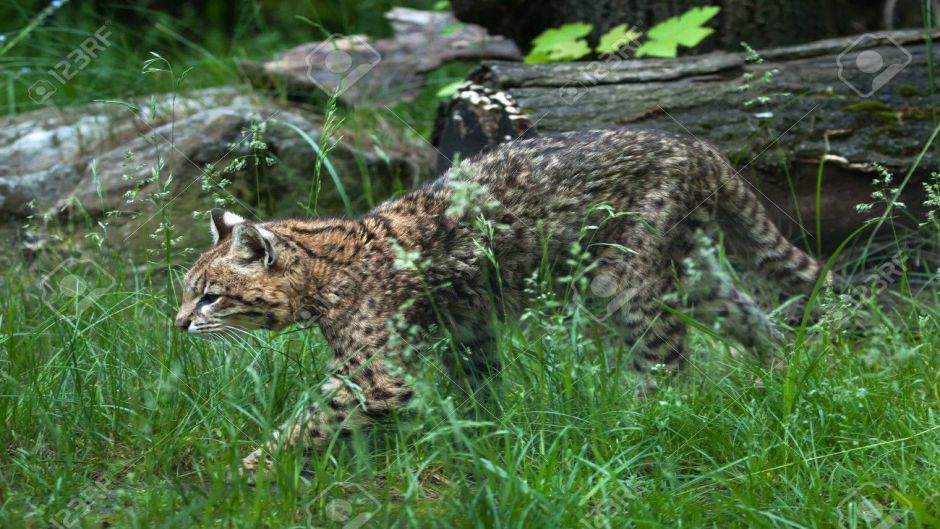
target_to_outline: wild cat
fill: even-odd
[[[466,161],[431,184],[383,204],[361,218],[290,219],[256,223],[220,209],[212,212],[213,247],[199,258],[185,277],[182,305],[175,321],[179,328],[196,335],[224,335],[227,329],[280,329],[302,318],[316,320],[333,353],[332,377],[322,388],[325,405],[310,407],[305,417],[279,435],[276,442],[322,444],[334,434],[365,423],[407,403],[414,393],[395,366],[396,322],[449,334],[479,371],[497,369],[495,322],[515,318],[526,304],[526,285],[546,265],[555,278],[571,273],[573,244],[589,252],[587,274],[607,287],[599,296],[617,295],[618,302],[605,321],[634,351],[633,367],[643,373],[657,366],[676,369],[685,363],[686,324],[672,312],[682,308],[675,293],[686,272],[682,261],[698,252],[698,231],[720,228],[737,257],[792,294],[810,292],[822,272],[821,264],[790,243],[768,218],[762,205],[714,147],[695,139],[656,131],[620,128],[565,133],[512,142]],[[688,304],[706,319],[723,319],[727,333],[746,345],[755,345],[777,332],[751,299],[724,279],[688,291]],[[242,461],[246,469],[255,470],[276,445],[252,453]],[[417,255],[417,266],[403,266],[401,255]]]

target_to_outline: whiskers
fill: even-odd
[[[197,335],[201,337],[217,338],[219,332],[223,331],[224,325],[219,321],[214,320],[210,321],[200,322],[191,324],[188,330],[189,334]]]
[[[239,345],[251,352],[255,361],[260,357],[261,352],[257,346],[259,338],[250,331],[231,325],[223,324],[220,334],[223,340],[228,340],[237,345]]]
[[[202,338],[207,338],[217,341],[221,341],[227,344],[250,352],[253,362],[258,361],[263,353],[287,355],[286,351],[279,347],[272,346],[260,336],[254,333],[254,326],[247,328],[229,322],[213,319],[209,321],[203,321],[194,326],[190,334]],[[297,331],[308,330],[299,327]],[[290,334],[295,331],[289,331],[282,334]]]

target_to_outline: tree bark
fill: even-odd
[[[595,28],[589,39],[592,44],[613,26],[624,23],[645,30],[670,17],[682,14],[690,8],[707,4],[721,7],[721,13],[707,25],[716,31],[691,52],[700,53],[716,50],[739,51],[742,40],[757,48],[790,45],[840,35],[845,35],[882,27],[883,0],[852,1],[848,0],[783,0],[777,1],[755,0],[605,0],[595,1],[573,0],[544,0],[537,2],[522,0],[452,0],[451,5],[458,19],[483,26],[491,33],[512,38],[521,48],[528,49],[532,39],[546,29],[574,22],[588,22]]]
[[[516,136],[620,125],[650,127],[692,135],[716,144],[764,197],[769,210],[784,229],[815,247],[817,175],[821,174],[820,234],[822,247],[831,249],[882,207],[867,215],[856,212],[856,204],[870,202],[879,163],[895,174],[896,186],[910,169],[912,176],[899,198],[907,205],[906,214],[922,220],[925,210],[923,181],[938,168],[937,150],[927,144],[936,123],[927,64],[927,46],[918,31],[883,33],[877,38],[831,39],[799,46],[764,50],[761,63],[749,62],[745,55],[720,52],[688,58],[535,65],[501,62],[485,63],[469,77],[475,83],[519,107],[524,116],[514,116],[515,130],[501,125],[499,113],[481,111],[471,98],[460,94],[439,111],[434,142],[442,152],[440,172],[454,156],[466,157]],[[934,47],[934,56],[940,56],[940,43]],[[876,71],[867,75],[860,67]]]

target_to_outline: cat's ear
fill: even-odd
[[[220,208],[214,208],[211,212],[210,232],[212,236],[212,240],[213,246],[233,233],[232,232],[235,226],[245,223],[247,221],[240,216]]]
[[[233,229],[232,253],[243,260],[252,262],[260,260],[266,267],[273,265],[277,258],[277,236],[269,230],[262,227],[248,223],[239,223]]]

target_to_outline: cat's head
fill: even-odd
[[[185,276],[181,304],[175,323],[182,330],[199,335],[219,336],[233,329],[280,329],[294,322],[291,297],[297,270],[290,271],[285,264],[290,261],[291,249],[273,230],[221,209],[214,209],[211,213],[210,229],[213,239],[213,247],[201,255]]]

